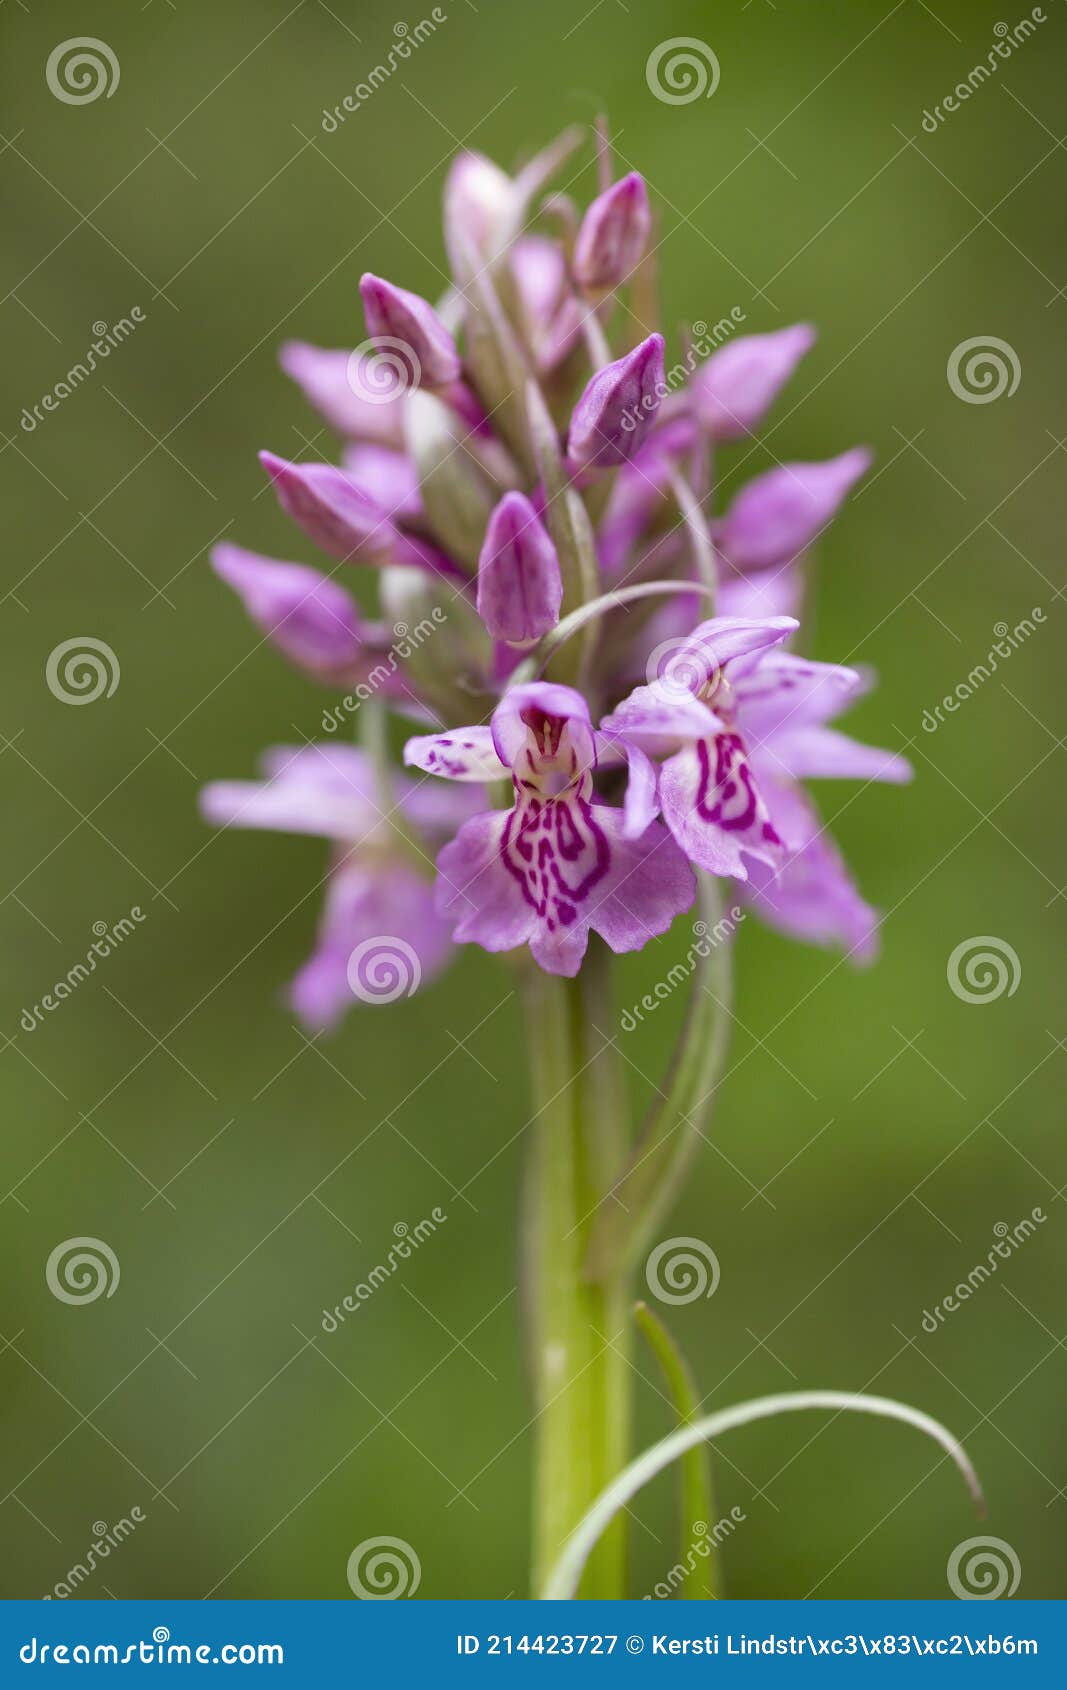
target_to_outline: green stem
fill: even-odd
[[[610,954],[595,938],[578,977],[568,981],[532,969],[527,982],[526,1007],[534,1097],[536,1140],[529,1207],[528,1295],[532,1329],[536,1440],[533,1577],[537,1591],[574,1528],[603,1488],[621,1471],[627,1460],[631,1369],[628,1357],[629,1310],[622,1270],[591,1281],[585,1268],[593,1223],[623,1157],[622,1114],[614,1050],[603,1038],[610,1021]],[[580,1589],[585,1597],[620,1598],[625,1595],[625,1519],[614,1521],[590,1558]]]

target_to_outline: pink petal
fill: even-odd
[[[716,535],[721,550],[734,568],[743,571],[773,568],[790,560],[811,543],[834,516],[850,489],[869,468],[872,455],[864,448],[856,448],[826,462],[789,464],[778,467],[748,482],[731,504]]]
[[[284,372],[300,386],[308,400],[338,433],[350,439],[371,440],[394,447],[402,447],[404,435],[404,397],[400,389],[382,393],[361,376],[359,358],[348,350],[320,348],[300,341],[288,341],[279,349],[279,361]]]
[[[366,637],[352,600],[342,587],[308,566],[266,558],[226,542],[215,547],[210,557],[215,572],[238,593],[255,624],[295,663],[321,679],[342,684],[355,679]]]
[[[702,426],[714,441],[725,442],[740,439],[757,428],[779,392],[816,339],[814,328],[803,323],[770,333],[741,337],[715,351],[695,376],[690,388],[693,408]]]
[[[452,335],[431,305],[421,297],[368,272],[361,277],[360,288],[368,331],[384,358],[395,360],[407,387],[424,386],[431,389],[444,387],[460,378],[461,364]]]
[[[651,231],[651,213],[645,183],[639,174],[631,173],[612,185],[592,202],[583,218],[575,245],[573,265],[575,277],[582,288],[596,293],[614,289],[626,280],[642,256]]]
[[[745,879],[748,873],[743,852],[775,864],[781,859],[781,842],[757,786],[738,735],[720,732],[713,740],[703,740],[675,754],[660,770],[660,799],[663,815],[677,842],[693,863],[711,873]]]
[[[532,643],[558,623],[563,591],[559,560],[554,546],[528,498],[517,492],[508,492],[492,512],[479,560],[477,609],[493,638],[516,644]]]
[[[404,764],[451,780],[486,783],[508,776],[509,768],[501,760],[495,747],[491,730],[486,725],[452,729],[448,733],[413,737],[404,746]]]
[[[602,369],[589,381],[572,414],[567,445],[568,458],[575,467],[584,469],[613,467],[632,457],[652,429],[664,387],[663,336],[654,333],[623,357]]]

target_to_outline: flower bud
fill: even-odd
[[[655,332],[622,358],[606,366],[591,379],[572,414],[567,449],[571,466],[580,469],[613,467],[629,459],[646,438],[655,419],[664,385],[664,339]]]
[[[348,446],[343,455],[342,462],[344,470],[356,487],[367,493],[392,517],[400,521],[418,521],[423,515],[415,466],[407,453],[371,443]]]
[[[716,536],[719,548],[733,567],[743,572],[777,567],[787,562],[808,546],[831,520],[854,483],[868,470],[872,456],[866,448],[855,448],[825,462],[784,464],[748,482],[729,507]]]
[[[228,543],[216,545],[210,557],[215,573],[236,591],[255,625],[298,667],[331,684],[350,684],[359,672],[366,630],[362,627],[354,603],[343,588],[314,569],[300,564],[273,560]]]
[[[493,637],[516,645],[535,641],[558,623],[563,590],[559,560],[554,546],[527,496],[511,491],[498,503],[491,516],[479,560],[477,609]]]
[[[399,531],[381,505],[343,471],[327,463],[289,463],[268,452],[260,452],[260,461],[271,477],[281,507],[325,553],[341,561],[376,564],[401,563],[454,575],[462,573],[428,545]]]
[[[595,295],[611,291],[625,281],[641,258],[651,232],[651,215],[646,187],[640,175],[632,173],[615,183],[593,201],[586,211],[576,241],[573,267],[575,278],[584,292]]]
[[[480,262],[486,262],[494,253],[498,236],[504,227],[515,196],[514,184],[508,175],[483,154],[467,150],[456,157],[449,172],[444,193],[444,225],[445,243],[453,271],[460,276],[465,269],[464,248],[474,254]]]
[[[321,348],[299,341],[288,341],[279,350],[279,361],[283,370],[301,389],[309,402],[336,432],[348,439],[373,441],[390,446],[402,445],[404,394],[398,385],[393,392],[379,392],[362,373],[362,361],[357,353]]]
[[[452,336],[432,306],[416,294],[400,288],[367,272],[361,279],[360,288],[368,331],[373,339],[383,344],[383,350],[397,355],[398,361],[407,364],[406,385],[410,387],[424,386],[432,389],[446,386],[458,379],[461,371],[460,359]]]
[[[693,410],[699,422],[712,440],[722,442],[739,440],[759,426],[778,393],[815,341],[815,331],[810,325],[798,324],[775,332],[742,337],[716,350],[694,377],[690,388]]]

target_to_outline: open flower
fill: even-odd
[[[586,700],[568,685],[533,683],[512,687],[494,713],[491,728],[469,728],[408,741],[405,762],[451,779],[483,781],[511,777],[515,799],[511,810],[486,812],[470,819],[438,856],[438,910],[454,922],[454,938],[501,952],[528,943],[537,962],[550,973],[576,975],[593,929],[618,953],[640,949],[692,903],[696,886],[683,854],[656,818],[654,774],[640,749],[614,746],[593,731]],[[599,762],[615,762],[626,755],[631,769],[622,809],[597,801],[593,781]]]
[[[878,917],[853,889],[841,859],[799,784],[802,779],[836,777],[898,782],[911,778],[904,758],[861,744],[825,725],[863,691],[865,679],[853,669],[808,660],[779,647],[798,625],[788,616],[754,620],[718,617],[701,624],[687,640],[676,642],[667,669],[651,683],[634,690],[602,723],[603,729],[664,758],[658,785],[663,818],[690,859],[708,872],[749,882],[756,906],[774,926],[819,943],[840,942],[863,957],[871,952]]]
[[[432,847],[450,834],[473,809],[470,794],[398,783],[397,803],[406,836],[401,836],[379,795],[369,760],[361,750],[343,745],[311,744],[304,747],[275,747],[263,756],[263,781],[222,781],[209,784],[200,795],[204,818],[218,826],[259,828],[322,836],[334,842],[323,911],[315,952],[290,984],[289,1002],[310,1031],[333,1027],[353,1002],[374,1002],[373,990],[360,990],[358,981],[373,965],[375,944],[383,959],[397,952],[408,961],[412,988],[429,980],[443,968],[451,955],[450,924],[436,912],[431,861],[407,844],[412,828]]]

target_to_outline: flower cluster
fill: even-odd
[[[309,1027],[331,1026],[352,1001],[347,964],[355,948],[386,933],[412,950],[424,982],[444,966],[456,941],[504,952],[526,945],[543,970],[575,975],[593,931],[616,953],[639,949],[693,903],[697,872],[728,878],[766,921],[792,935],[870,956],[878,918],[858,893],[801,782],[813,778],[904,781],[904,760],[856,743],[829,725],[866,687],[859,672],[806,658],[796,650],[806,553],[869,464],[862,448],[824,462],[781,464],[746,483],[719,518],[712,516],[715,448],[751,436],[815,337],[806,325],[734,339],[714,352],[684,386],[665,380],[664,339],[640,322],[653,291],[652,213],[641,176],[607,182],[582,216],[568,197],[544,190],[576,142],[568,135],[512,178],[474,152],[454,161],[445,192],[445,238],[455,285],[438,306],[369,273],[360,284],[368,337],[355,352],[288,343],[281,364],[344,440],[339,464],[261,456],[280,506],[334,566],[329,572],[220,545],[212,560],[261,631],[293,663],[325,685],[380,693],[360,715],[368,730],[363,747],[319,743],[271,750],[260,782],[217,782],[205,789],[202,809],[211,822],[321,834],[334,842],[318,948],[291,988],[294,1007]],[[435,632],[402,662],[387,662],[392,622],[433,617]],[[367,620],[340,581],[351,566],[377,575],[381,619]],[[382,713],[408,721],[404,772],[389,766]]]

